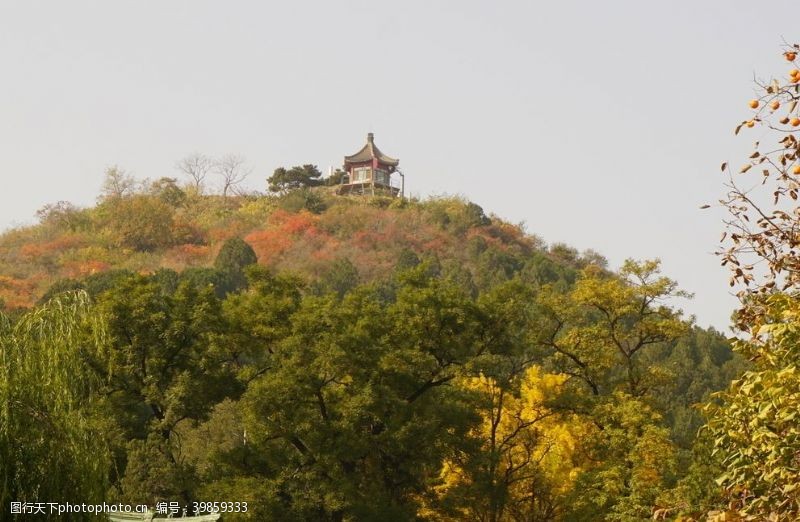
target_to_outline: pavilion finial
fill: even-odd
[[[367,142],[369,143],[373,143],[374,141],[374,135],[371,131],[367,136]]]

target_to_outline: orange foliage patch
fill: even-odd
[[[524,234],[522,230],[518,227],[509,223],[503,222],[498,222],[486,227],[491,236],[499,239],[504,243],[519,243],[523,238]]]
[[[318,249],[313,251],[311,255],[312,259],[317,262],[326,262],[334,260],[337,256],[334,248],[328,248],[326,249]]]
[[[208,260],[211,248],[206,245],[184,244],[173,248],[167,254],[168,259],[176,263],[186,265],[194,265],[201,264]]]
[[[226,240],[236,236],[235,231],[234,231],[227,227],[216,227],[218,228],[213,228],[208,231],[208,236],[213,242],[218,243],[224,242]]]
[[[494,235],[490,234],[488,230],[484,228],[473,228],[468,231],[466,237],[468,241],[474,238],[478,237],[484,240],[487,245],[493,246],[504,251],[507,250],[506,245],[502,240]]]
[[[243,239],[252,246],[260,262],[268,265],[275,261],[281,254],[291,247],[292,243],[292,239],[286,236],[282,231],[273,229],[267,230],[256,231],[249,234]]]
[[[38,258],[60,253],[67,249],[76,248],[84,245],[83,239],[78,236],[72,235],[65,235],[50,241],[39,243],[31,243],[23,245],[20,249],[20,255],[27,260],[34,260]]]
[[[7,276],[0,276],[0,296],[7,310],[30,307],[33,303],[33,296],[35,284],[33,280],[22,280]]]
[[[65,263],[64,266],[65,276],[72,278],[79,278],[98,273],[103,272],[111,268],[110,264],[106,262],[97,260],[89,260],[87,261],[78,261]]]
[[[422,247],[422,251],[438,253],[444,250],[445,247],[448,243],[447,238],[439,236],[441,237],[435,237],[424,243]]]
[[[314,228],[319,221],[319,217],[305,210],[298,213],[290,213],[280,209],[274,212],[270,215],[269,222],[271,225],[279,227],[285,233],[296,235]]]
[[[243,239],[251,245],[262,263],[269,265],[274,264],[283,253],[292,248],[297,241],[317,243],[321,240],[323,244],[327,239],[327,234],[317,228],[319,217],[304,210],[298,213],[290,213],[279,209],[269,216],[268,229],[253,231]]]

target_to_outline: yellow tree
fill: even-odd
[[[505,520],[553,520],[563,513],[564,507],[561,503],[570,490],[580,468],[579,441],[591,427],[574,415],[561,415],[547,405],[559,395],[567,376],[544,373],[537,365],[524,372],[516,392],[486,376],[466,378],[459,384],[475,393],[483,415],[482,422],[473,435],[481,444],[477,451],[455,456],[446,462],[441,473],[441,484],[434,489],[440,510],[427,509],[420,514],[434,520],[472,520],[490,522]]]
[[[675,451],[659,414],[648,404],[647,396],[652,386],[665,377],[644,358],[648,348],[673,340],[686,332],[689,324],[682,320],[680,312],[668,306],[666,300],[685,295],[671,279],[661,276],[658,261],[626,262],[618,274],[612,274],[592,265],[583,271],[575,285],[566,292],[547,286],[536,295],[510,286],[481,301],[490,325],[497,322],[498,328],[488,328],[487,350],[493,359],[480,361],[481,376],[463,382],[474,394],[484,422],[474,435],[481,447],[467,455],[454,455],[444,469],[438,495],[440,511],[455,519],[470,519],[491,522],[510,520],[611,519],[650,516],[657,496],[672,474]],[[530,365],[535,361],[546,363],[548,371]]]

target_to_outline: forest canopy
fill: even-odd
[[[3,357],[0,446],[3,502],[81,498],[130,503],[192,502],[213,499],[248,502],[248,512],[225,514],[225,520],[648,520],[657,512],[698,512],[721,500],[722,489],[697,477],[717,468],[702,450],[708,442],[697,434],[705,419],[697,407],[748,367],[719,332],[698,327],[680,311],[681,300],[691,297],[661,272],[659,261],[628,261],[615,272],[599,254],[544,241],[458,197],[425,200],[335,196],[327,186],[284,186],[274,195],[204,194],[198,178],[183,186],[172,178],[132,185],[116,170],[97,206],[83,210],[62,202],[41,209],[39,225],[10,231],[0,238],[0,285],[5,304],[0,341]],[[61,463],[58,476],[45,481],[51,461]],[[31,372],[53,376],[42,389]]]

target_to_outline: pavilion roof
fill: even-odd
[[[395,167],[399,164],[399,160],[388,156],[381,152],[374,143],[374,137],[373,133],[369,133],[367,137],[367,142],[361,150],[354,154],[344,158],[345,164],[352,163],[358,163],[370,161],[377,157],[378,162],[385,165]]]

